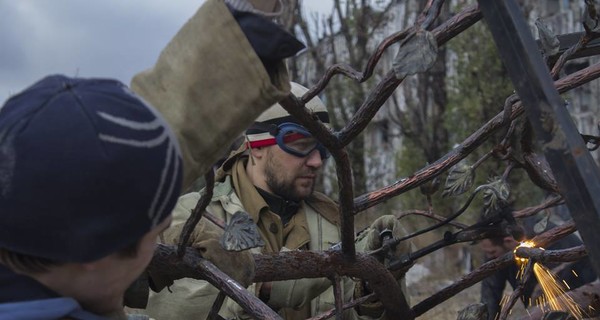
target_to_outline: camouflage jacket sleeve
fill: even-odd
[[[222,156],[232,141],[247,128],[260,113],[287,95],[290,90],[288,75],[283,63],[279,62],[273,70],[267,71],[229,10],[221,0],[207,0],[195,15],[184,25],[161,53],[154,67],[135,76],[131,84],[132,89],[161,112],[169,123],[178,138],[183,155],[184,167],[184,189],[201,176]]]

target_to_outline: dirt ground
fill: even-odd
[[[457,280],[468,271],[463,266],[467,265],[464,260],[466,257],[457,254],[458,251],[453,248],[446,248],[432,254],[418,261],[411,269],[407,275],[407,286],[410,297],[410,301],[411,305],[415,305]],[[450,319],[455,320],[459,311],[470,304],[479,302],[479,296],[480,292],[479,283],[465,290],[422,315],[417,319],[434,319],[441,320]]]

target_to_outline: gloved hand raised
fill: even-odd
[[[206,219],[202,219],[195,228],[190,237],[188,245],[197,250],[202,257],[208,260],[243,286],[247,286],[251,284],[254,277],[254,268],[255,270],[254,258],[249,250],[237,252],[231,251],[227,251],[220,245],[219,241],[224,231]],[[168,229],[163,233],[161,239],[168,244],[177,244],[184,224],[179,224]],[[149,274],[155,288],[152,290],[159,291],[172,284],[174,279],[168,279],[163,275],[159,275]]]
[[[367,230],[359,235],[357,239],[357,250],[365,252],[376,250],[382,247],[385,237],[395,238],[399,238],[409,234],[394,215],[385,215],[376,219]],[[383,312],[384,308],[380,301],[361,303],[358,307],[359,314],[375,318],[379,318]],[[408,241],[403,241],[396,245],[395,249],[391,250],[385,256],[381,255],[381,262],[388,263],[382,259],[386,257],[393,258],[398,258],[411,251],[412,244]],[[361,281],[355,287],[354,295],[356,299],[372,292],[366,283]],[[393,276],[397,279],[406,297],[406,287],[404,279],[405,270],[391,271]]]

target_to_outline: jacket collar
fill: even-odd
[[[105,320],[107,319],[84,310],[75,299],[66,297],[60,297],[60,295],[30,277],[16,273],[4,265],[0,264],[0,319],[61,319],[66,318],[70,319],[91,320]]]
[[[262,196],[261,197],[256,188],[247,175],[245,168],[245,164],[248,158],[244,157],[237,160],[233,165],[231,172],[233,186],[236,191],[236,193],[247,212],[255,222],[259,221],[261,210],[269,210],[269,206]]]
[[[271,211],[278,215],[281,219],[284,227],[298,211],[301,205],[300,202],[295,201],[291,200],[287,200],[281,197],[256,187],[257,191],[261,195],[268,205]]]

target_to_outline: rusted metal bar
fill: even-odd
[[[558,53],[554,54],[548,58],[552,62],[558,60],[559,57],[570,48],[577,44],[580,40],[585,34],[585,32],[577,32],[575,33],[570,33],[558,35],[557,36],[560,44]],[[581,58],[598,55],[600,54],[600,39],[595,39],[590,41],[586,46],[571,56],[570,55],[569,60],[579,58]],[[537,46],[541,46],[540,39],[536,41]]]
[[[460,278],[460,279],[413,306],[413,313],[418,317],[445,301],[453,297],[458,293],[476,284],[500,269],[507,267],[513,263],[513,255],[511,251],[498,258],[487,262],[483,264],[472,272]]]
[[[355,208],[358,213],[419,186],[424,183],[440,175],[461,160],[467,157],[471,152],[482,144],[494,133],[505,126],[504,119],[504,113],[500,112],[475,132],[465,139],[462,143],[435,162],[419,170],[407,177],[398,180],[390,185],[362,195],[355,198]],[[595,64],[558,80],[554,83],[559,93],[563,93],[578,87],[600,77],[600,63]],[[524,109],[520,101],[512,105],[510,119],[513,120],[520,116],[524,113]]]
[[[254,254],[256,270],[253,282],[264,282],[306,278],[331,277],[337,275],[358,278],[368,281],[371,288],[382,303],[390,319],[414,320],[414,316],[397,281],[387,269],[372,256],[365,253],[357,253],[355,261],[348,261],[340,251],[327,251],[323,252],[307,251],[290,251],[270,254]],[[191,278],[205,280],[221,290],[239,304],[245,310],[256,319],[281,319],[276,313],[256,297],[208,261],[200,257],[199,252],[188,247],[183,258],[179,258],[176,253],[177,247],[172,245],[158,244],[153,258],[148,267],[151,274],[163,274],[174,280],[184,278]],[[305,268],[308,264],[312,268]]]
[[[566,249],[556,250],[545,250],[538,248],[531,248],[523,247],[517,248],[515,253],[517,257],[525,258],[529,258],[541,263],[550,262],[571,262],[576,261],[588,255],[585,246],[581,245],[582,246],[578,246]]]
[[[595,271],[600,273],[600,249],[597,245],[600,241],[600,188],[600,172],[585,145],[553,83],[551,77],[520,10],[515,0],[479,0],[480,9],[487,21],[501,57],[525,109],[526,114],[532,125],[541,144],[542,148],[555,176],[562,194],[587,248]]]
[[[388,72],[378,84],[370,91],[362,105],[352,118],[338,134],[340,142],[344,145],[348,144],[356,138],[365,128],[378,111],[389,98],[404,79],[397,79],[394,70]],[[438,46],[441,46],[460,33],[477,22],[481,19],[481,14],[476,6],[469,6],[469,7],[436,28],[432,31],[436,39]]]
[[[336,275],[332,278],[333,288],[334,286],[335,308],[336,312],[335,314],[336,320],[342,320],[344,319],[343,310],[344,302],[344,298],[342,278],[337,275]]]
[[[597,319],[597,318],[600,314],[600,281],[597,280],[589,284],[580,287],[566,293],[570,297],[575,301],[580,309],[584,312],[585,318]],[[537,304],[528,309],[526,315],[518,318],[520,320],[541,320],[547,311],[547,308],[541,308]]]
[[[206,183],[204,190],[200,199],[197,203],[191,214],[186,221],[182,230],[179,242],[178,255],[182,257],[185,253],[185,248],[194,229],[202,218],[206,208],[210,202],[213,194],[214,182],[214,178],[215,176],[212,167],[204,176]],[[214,223],[224,229],[226,225],[217,223],[214,219],[210,219]]]
[[[526,266],[518,286],[514,289],[505,303],[502,303],[500,314],[497,319],[502,320],[507,319],[513,307],[517,301],[523,294],[525,290],[525,287],[528,281],[533,277],[534,277],[533,273],[534,263],[533,261],[529,261]],[[494,314],[490,316],[495,316]]]
[[[414,316],[397,281],[376,258],[365,253],[356,253],[356,261],[349,261],[345,259],[342,252],[336,251],[315,252],[311,251],[291,251],[271,254],[254,255],[256,267],[254,282],[278,281],[283,280],[305,278],[330,277],[336,274],[361,279],[368,281],[370,287],[382,303],[389,319],[400,319],[413,320]],[[308,264],[312,268],[304,268]]]
[[[170,279],[191,278],[198,279],[207,281],[230,297],[244,309],[249,314],[258,319],[282,319],[279,315],[255,296],[215,266],[209,261],[202,258],[198,255],[197,251],[191,248],[186,248],[185,253],[182,257],[177,255],[177,246],[158,244],[153,257],[148,267],[149,271],[154,274],[168,274]]]
[[[223,318],[218,314],[227,296],[222,290],[217,296],[217,297],[214,301],[208,316],[207,315],[207,320],[222,320]]]
[[[353,300],[343,305],[343,310],[346,310],[354,307],[362,303],[367,302],[371,300],[375,300],[377,296],[373,293],[361,297]],[[335,308],[330,310],[313,317],[306,320],[323,320],[328,319],[332,317],[337,314],[337,312]]]
[[[447,232],[442,239],[413,252],[404,255],[397,260],[392,261],[389,265],[389,270],[396,271],[411,266],[416,260],[442,248],[461,242],[470,242],[492,237],[504,236],[505,232],[497,227],[483,227],[481,228],[466,230],[462,230],[455,233],[454,234]],[[390,250],[389,247],[384,249]]]
[[[512,263],[513,257],[512,252],[486,263],[471,273],[419,303],[410,310],[403,294],[392,275],[374,257],[364,253],[357,253],[357,262],[349,262],[343,259],[341,252],[331,251],[323,252],[301,251],[293,251],[262,255],[254,255],[256,270],[253,282],[263,282],[305,278],[328,277],[335,274],[363,279],[369,282],[370,286],[388,311],[387,315],[394,319],[413,319],[452,297],[457,293],[477,283],[494,272]],[[261,301],[217,269],[209,262],[201,258],[195,250],[188,248],[182,260],[176,255],[177,246],[159,244],[148,269],[153,274],[167,275],[171,279],[191,278],[206,280],[223,291],[253,316],[260,319],[279,319],[272,310]],[[540,246],[544,247],[576,231],[575,224],[571,221],[547,231],[531,239]],[[373,297],[369,296],[344,305],[344,310]],[[336,313],[332,310],[324,317],[318,317],[314,319],[324,319]],[[302,268],[306,265],[311,265],[311,268]]]
[[[322,124],[314,120],[308,111],[305,110],[303,101],[291,95],[279,102],[288,112],[315,134],[329,149],[336,164],[339,189],[339,196],[340,228],[342,247],[342,251],[345,257],[349,262],[355,259],[356,250],[354,242],[354,217],[355,213],[354,204],[354,192],[350,160],[347,151],[343,148],[331,148],[332,144],[336,144],[330,140],[338,140]]]
[[[429,310],[454,296],[459,292],[474,285],[495,272],[514,263],[514,257],[513,252],[509,252],[499,257],[485,263],[472,272],[464,276],[452,284],[440,290],[434,294],[413,306],[414,316],[419,317]],[[576,231],[575,225],[572,221],[544,232],[531,239],[542,248]]]

